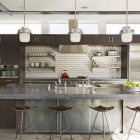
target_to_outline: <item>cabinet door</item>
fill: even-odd
[[[121,41],[121,36],[119,35],[93,35],[92,41],[93,39],[93,44],[97,44],[110,45],[121,45],[126,44]]]
[[[13,43],[11,44],[19,43],[19,39],[18,35],[0,35],[0,42],[2,45],[2,43],[6,44],[10,44]]]
[[[14,45],[8,44],[4,43],[6,44],[0,45],[0,54],[1,64],[14,64],[18,65],[18,59],[19,53],[19,49],[18,45]]]
[[[31,39],[29,43],[26,44],[40,45],[54,45],[58,43],[57,41],[57,37],[54,35],[31,35]]]
[[[132,43],[140,43],[140,35],[133,35]]]

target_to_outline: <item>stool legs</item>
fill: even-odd
[[[62,112],[58,112],[59,114],[59,130],[60,140],[62,139],[62,132],[65,132],[64,131],[64,130],[62,131]],[[65,112],[63,112],[67,123],[67,127],[68,126],[65,130],[67,129],[68,129],[72,140],[71,130],[70,132],[70,127],[67,116]],[[54,126],[55,128],[56,121],[54,121],[52,128],[52,132],[51,132],[49,140],[51,140],[53,131],[54,131]]]
[[[105,111],[104,113],[106,120],[109,131],[109,133],[112,140],[112,138],[111,133],[109,125],[107,118]]]
[[[32,127],[35,133],[37,139],[39,139],[36,132],[34,125],[34,124],[31,117],[29,112],[21,112],[21,118],[20,116],[19,126],[16,126],[16,137],[14,138],[17,138],[18,133],[18,129],[20,126],[20,140],[21,140],[22,135],[24,132],[23,133],[23,128],[24,126],[23,125],[24,113],[27,113],[27,117],[29,117],[29,119],[32,125]]]
[[[130,134],[134,121],[137,114],[137,112],[135,112],[135,114],[130,128],[127,139],[128,140],[128,139],[130,135]]]
[[[103,129],[102,133],[103,131],[103,140],[105,140],[105,119],[107,124],[107,125],[111,139],[112,139],[111,132],[110,131],[109,124],[107,119],[106,114],[105,112],[102,112],[102,117]],[[95,125],[96,120],[98,115],[98,111],[97,113],[93,124],[90,134],[90,135],[88,140],[90,140],[93,129],[94,128],[98,130],[100,129],[98,129],[94,127]],[[100,131],[101,131],[101,130],[100,130]]]
[[[98,115],[98,111],[97,113],[93,124],[90,134],[90,135],[88,140],[90,140],[93,129]]]
[[[59,112],[59,128],[60,136],[60,140],[61,140],[61,133],[62,135],[61,128],[61,112]]]
[[[39,139],[37,135],[35,127],[31,117],[29,112],[27,112],[28,115],[33,128],[37,139]]]
[[[65,116],[67,123],[69,131],[71,138],[71,140],[72,140],[72,135],[71,134],[70,127],[66,113],[65,111]]]
[[[104,124],[104,115],[102,111],[102,116],[103,128],[103,140],[105,139],[105,135]]]

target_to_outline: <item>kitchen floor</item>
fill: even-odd
[[[15,140],[15,130],[11,129],[0,129],[0,140]],[[127,139],[127,135],[124,135],[124,136],[121,134],[114,134],[112,135],[113,139],[114,140],[125,140]],[[25,134],[22,136],[22,140],[36,140],[36,138],[34,134]],[[88,135],[73,135],[73,140],[88,140]],[[49,135],[47,134],[38,134],[39,140],[49,140]],[[103,137],[100,135],[96,135],[92,136],[90,140],[103,140]],[[129,140],[140,140],[140,135],[131,135],[129,138]],[[70,140],[70,136],[68,135],[62,135],[62,140]],[[108,136],[106,136],[105,140],[110,140],[110,137]],[[59,140],[59,137],[55,138],[53,136],[53,140]],[[17,139],[18,140],[19,140],[19,135]]]

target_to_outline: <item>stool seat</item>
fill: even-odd
[[[38,139],[38,138],[35,128],[33,121],[30,115],[30,110],[33,110],[31,109],[38,107],[36,106],[31,107],[27,106],[24,106],[22,107],[14,105],[14,106],[11,107],[11,109],[17,112],[20,116],[19,123],[18,124],[20,125],[16,125],[16,139],[19,131],[20,133],[20,140],[21,140],[21,138],[22,134],[28,131],[29,130],[33,129],[37,139]],[[26,128],[28,127],[26,123],[24,122],[27,122],[26,119],[29,118],[29,120],[32,126],[31,128]]]
[[[105,140],[105,135],[106,131],[105,127],[106,127],[108,128],[111,139],[112,139],[111,132],[110,131],[109,124],[107,119],[106,112],[111,110],[115,108],[113,106],[111,107],[105,107],[101,105],[100,106],[94,107],[88,107],[90,108],[96,111],[97,111],[95,119],[93,123],[93,125],[90,132],[89,139],[87,140],[90,140],[92,133],[93,129],[95,129],[103,133],[103,140]],[[95,126],[96,120],[99,113],[103,114],[102,115],[103,129],[104,130],[101,130],[96,127]],[[108,126],[105,126],[105,120],[107,125]]]
[[[32,107],[26,106],[21,107],[17,106],[12,106],[11,109],[15,110],[13,111],[18,111],[25,112],[37,107],[37,106]]]
[[[61,106],[55,107],[51,107],[50,105],[49,109],[57,112],[63,112],[71,110],[73,107],[68,107],[60,105]]]
[[[113,106],[111,107],[106,107],[99,105],[101,106],[93,107],[88,107],[95,110],[99,112],[106,112],[115,108]]]
[[[71,134],[69,122],[67,116],[67,111],[71,111],[70,110],[74,108],[72,107],[68,107],[61,105],[57,106],[54,107],[50,106],[49,105],[49,109],[52,111],[56,112],[56,113],[58,120],[54,120],[52,128],[52,130],[49,140],[53,139],[52,138],[52,134],[54,130],[54,129],[56,125],[56,133],[59,133],[60,139],[61,140],[61,136],[63,132],[64,132],[68,129],[71,139],[72,140],[72,135]],[[67,129],[66,127],[65,130],[62,126],[62,124],[64,120],[64,117],[67,124]],[[64,116],[62,121],[62,114]],[[61,129],[63,128],[63,130]]]
[[[139,112],[140,112],[140,106],[134,107],[136,108],[131,108],[127,106],[126,107],[134,111]]]
[[[134,122],[136,118],[137,113],[139,113],[140,111],[140,106],[135,107],[133,108],[126,106],[128,109],[135,111],[135,114],[132,122],[130,127],[127,139],[128,140],[130,135],[131,130],[133,130],[140,133],[139,131],[134,128],[133,127]]]

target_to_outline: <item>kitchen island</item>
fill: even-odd
[[[0,99],[110,99],[115,100],[134,99],[140,99],[140,92],[124,91],[121,89],[121,85],[109,84],[109,86],[106,86],[106,84],[101,84],[101,87],[95,87],[95,93],[92,93],[92,88],[90,87],[84,87],[84,91],[82,88],[83,87],[77,87],[77,90],[76,87],[66,87],[66,92],[63,86],[59,86],[55,89],[54,85],[51,86],[49,90],[48,88],[48,84],[38,84],[32,83],[34,84],[28,83],[30,84],[25,83],[27,84],[10,84],[0,87]]]
[[[90,110],[88,106],[96,106],[100,105],[109,106],[113,106],[116,108],[108,113],[108,118],[111,125],[111,132],[127,132],[131,121],[131,117],[133,117],[133,112],[125,108],[126,105],[130,106],[134,106],[139,105],[140,92],[129,92],[121,90],[121,85],[109,84],[110,85],[105,84],[101,84],[101,87],[95,87],[95,94],[91,87],[66,87],[57,85],[57,88],[53,85],[46,84],[41,83],[41,84],[37,83],[35,84],[29,83],[21,84],[10,84],[0,87],[0,99],[5,101],[10,100],[16,100],[16,105],[27,105],[32,106],[37,105],[38,107],[36,110],[32,111],[33,120],[36,122],[37,130],[39,132],[51,132],[51,123],[55,119],[55,114],[48,109],[49,106],[55,106],[60,105],[73,106],[74,108],[69,114],[69,120],[71,125],[71,129],[73,133],[86,133],[90,132],[91,126],[95,117],[95,111]],[[100,128],[102,126],[102,122],[98,120],[97,124]],[[65,121],[64,123],[63,125],[65,125]],[[114,121],[115,118],[115,123]]]

